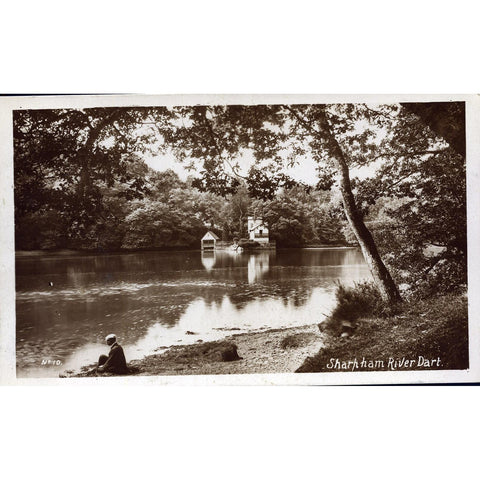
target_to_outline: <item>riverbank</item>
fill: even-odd
[[[301,366],[306,357],[313,355],[322,347],[322,340],[323,336],[316,325],[257,331],[230,335],[221,340],[210,342],[201,342],[190,345],[174,346],[163,352],[147,356],[140,360],[133,360],[128,363],[132,375],[197,375],[230,374],[279,373],[293,372]],[[78,371],[65,372],[61,377],[84,377],[96,375],[90,371],[95,365],[84,366]],[[232,351],[232,345],[236,345],[236,351],[240,359],[228,361],[221,358],[224,353]]]
[[[362,371],[433,370],[460,370],[469,368],[468,315],[468,301],[466,295],[455,295],[451,294],[400,305],[396,314],[383,318],[376,316],[367,316],[352,323],[348,322],[344,330],[324,335],[324,345],[316,355],[306,358],[303,365],[295,371],[299,373],[320,372]]]
[[[347,335],[331,334],[317,324],[295,327],[248,332],[231,335],[216,341],[174,346],[139,360],[129,361],[129,367],[133,376],[242,374],[291,373],[355,371],[446,370],[466,369],[469,365],[468,352],[468,320],[466,296],[449,295],[402,306],[401,311],[387,318],[372,317],[362,318],[357,321],[354,329]],[[85,377],[98,375],[93,371],[94,365],[88,365],[77,371],[64,372],[60,377]]]

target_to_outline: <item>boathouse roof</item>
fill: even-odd
[[[219,240],[219,237],[214,233],[210,231],[208,231],[202,238],[202,240],[211,239],[215,240]]]

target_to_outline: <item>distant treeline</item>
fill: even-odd
[[[340,210],[331,197],[330,192],[314,191],[307,192],[304,187],[298,186],[282,190],[271,200],[252,199],[246,188],[240,187],[237,193],[223,197],[210,193],[200,191],[188,180],[184,182],[172,171],[157,172],[143,165],[137,167],[137,176],[140,172],[148,187],[142,198],[129,199],[124,193],[130,187],[119,182],[103,189],[103,207],[93,222],[83,223],[80,218],[75,218],[62,202],[16,216],[16,249],[22,250],[71,248],[104,251],[133,249],[200,248],[200,238],[209,230],[214,231],[223,240],[248,237],[247,218],[249,214],[263,217],[270,228],[270,239],[275,240],[280,247],[299,247],[312,244],[345,244],[345,224]]]

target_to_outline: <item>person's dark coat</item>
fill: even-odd
[[[98,365],[103,367],[103,371],[108,372],[120,374],[127,373],[128,369],[123,349],[118,343],[114,343],[111,347],[109,354],[104,363],[100,365],[100,361]]]

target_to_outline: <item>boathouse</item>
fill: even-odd
[[[209,231],[202,237],[201,242],[201,249],[204,250],[215,250],[216,244],[216,243],[219,239],[219,237],[214,233],[210,231]]]
[[[250,240],[256,241],[261,244],[269,244],[269,233],[268,226],[264,222],[262,217],[248,216],[248,231]]]

